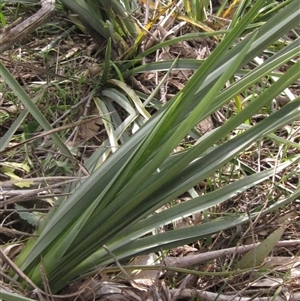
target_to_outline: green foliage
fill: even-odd
[[[11,301],[34,301],[34,299],[27,298],[22,296],[20,296],[16,294],[8,292],[2,289],[0,289],[0,296],[5,299],[2,300]]]
[[[188,16],[198,21],[204,21],[206,18],[205,12],[210,3],[210,1],[206,0],[184,0],[183,2],[186,13],[187,11]]]
[[[69,0],[61,0],[62,4],[71,9],[75,13],[79,15],[84,25],[88,28],[90,33],[95,37],[92,33],[96,32],[101,37],[107,39],[110,37],[115,45],[119,45],[123,51],[128,49],[131,45],[127,43],[126,39],[135,39],[139,33],[139,29],[137,25],[130,16],[136,7],[134,4],[135,1],[121,1],[101,0],[91,1],[75,0],[77,1]],[[97,36],[95,39],[98,40]]]
[[[54,294],[75,278],[115,261],[106,251],[104,245],[120,260],[140,254],[158,251],[193,242],[218,232],[235,226],[291,202],[300,195],[299,189],[262,211],[254,210],[248,215],[238,213],[209,220],[199,225],[156,234],[156,229],[197,212],[201,212],[218,205],[298,161],[298,156],[288,159],[276,167],[244,177],[233,183],[156,213],[156,210],[169,203],[226,165],[250,145],[267,136],[273,140],[275,130],[299,118],[300,98],[295,99],[254,126],[243,123],[269,104],[272,100],[299,77],[300,62],[295,62],[277,81],[272,83],[246,106],[217,129],[202,136],[194,130],[194,126],[226,104],[232,99],[296,56],[300,50],[299,39],[292,42],[261,64],[250,69],[246,66],[279,38],[298,24],[297,4],[292,2],[256,31],[246,37],[242,35],[257,15],[264,2],[259,0],[253,6],[225,36],[222,41],[204,62],[182,60],[158,63],[135,67],[135,62],[127,62],[118,67],[123,77],[146,71],[189,68],[195,71],[182,90],[152,117],[144,106],[154,99],[142,102],[136,93],[120,80],[110,79],[94,99],[100,112],[107,115],[111,107],[105,99],[108,95],[129,113],[130,122],[117,128],[112,125],[116,117],[108,117],[105,124],[109,137],[85,164],[91,174],[87,179],[68,186],[66,192],[72,193],[68,198],[60,197],[58,208],[53,208],[37,229],[35,237],[30,239],[16,261],[21,270],[40,288],[43,284],[41,265],[45,273],[51,290]],[[126,13],[126,24],[123,17],[119,30],[114,22],[106,23],[105,19],[110,18],[113,10],[118,11],[120,3],[102,1],[94,2],[91,8],[91,2],[61,1],[78,13],[85,21],[93,19],[93,28],[114,42],[115,36],[110,35],[112,29],[119,37],[129,34],[133,37],[136,33]],[[33,103],[4,68],[1,74],[24,105],[45,130],[52,129]],[[147,122],[130,137],[124,134],[126,127],[137,117],[136,110]],[[194,133],[198,142],[178,153],[173,152],[185,137]],[[52,139],[64,154],[71,156],[60,138],[53,134]],[[137,56],[137,61],[162,46],[173,41],[166,41]],[[103,85],[108,78],[108,70],[111,63],[108,56],[101,79]],[[239,80],[233,82],[224,90],[225,85],[234,76],[242,76]],[[108,147],[112,147],[114,152],[105,161]],[[240,129],[236,136],[225,139],[235,129]],[[128,107],[128,98],[133,104],[134,109]],[[109,10],[100,10],[106,2]],[[6,135],[5,147],[10,139]],[[116,146],[122,137],[122,144]]]

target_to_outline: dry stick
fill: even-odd
[[[51,16],[55,9],[55,0],[41,0],[42,8],[37,12],[33,15],[25,20],[21,24],[19,19],[7,27],[3,29],[0,33],[0,54],[4,52],[5,50],[9,49],[11,45],[20,40],[25,36],[37,28],[42,24],[46,22]]]
[[[94,95],[95,94],[91,93],[90,94],[82,98],[78,103],[71,106],[70,109],[67,110],[59,117],[52,123],[51,124],[52,127],[56,124],[62,120],[67,116],[69,115],[71,111],[83,105],[88,99],[93,97]]]
[[[230,255],[235,254],[241,254],[250,251],[261,243],[259,243],[237,247],[208,252],[203,254],[199,254],[180,258],[170,257],[164,257],[164,267],[162,267],[163,270],[168,270],[173,271],[178,268],[189,268],[208,261],[216,259],[222,256]],[[146,270],[161,269],[160,265],[150,266],[145,266],[133,265],[131,266],[124,266],[116,268],[117,267],[100,267],[104,273],[111,272],[115,272],[121,270],[145,269]],[[288,240],[286,241],[281,241],[274,247],[300,246],[300,240]],[[196,275],[203,274],[223,274],[230,275],[234,272],[210,272],[207,273],[199,272],[192,273]],[[92,271],[80,276],[78,280],[82,279],[86,277],[94,275],[100,271]],[[189,269],[189,273],[193,272]]]
[[[131,282],[133,280],[131,276],[128,272],[124,270],[122,266],[119,262],[118,260],[112,252],[104,245],[103,246],[103,247],[108,254],[113,258],[115,262],[129,282]]]
[[[3,261],[5,261],[7,265],[9,265],[14,272],[34,289],[33,293],[36,293],[38,296],[40,300],[44,300],[42,296],[42,294],[46,296],[50,296],[42,290],[33,283],[30,278],[29,278],[17,267],[13,261],[11,261],[9,257],[0,249],[0,257],[1,257]],[[66,298],[75,297],[82,293],[85,290],[83,289],[77,292],[72,294],[62,295],[51,295],[51,298],[57,298],[62,299]]]
[[[215,251],[207,252],[203,254],[198,254],[184,257],[180,258],[174,257],[166,257],[164,260],[166,266],[175,266],[181,268],[185,268],[197,265],[204,262],[219,258],[219,257],[228,255],[237,254],[241,254],[249,251],[258,246],[260,243],[253,244],[242,246],[229,248]],[[275,247],[283,247],[300,245],[300,240],[290,240],[292,241],[286,240],[288,241],[279,241]]]
[[[38,188],[37,185],[41,183],[43,183],[47,182],[47,184],[51,183],[55,183],[59,182],[60,183],[63,181],[73,181],[86,179],[87,177],[67,176],[51,176],[47,177],[39,177],[27,178],[19,180],[11,180],[3,182],[0,181],[0,187],[6,189],[5,191],[7,191],[7,189],[15,189],[16,185],[16,184],[21,183],[28,181],[35,183],[32,186],[35,188]],[[36,185],[36,187],[34,186],[35,185]]]
[[[13,261],[11,261],[9,257],[0,249],[0,256],[2,259],[4,261],[10,266],[15,273],[27,283],[33,288],[34,288],[37,294],[40,299],[41,300],[42,300],[41,291],[31,280],[31,279],[26,276],[15,264]]]
[[[10,287],[14,287],[12,286],[12,282],[14,286],[18,288],[19,291],[23,291],[21,290],[23,289],[19,282],[14,279],[8,275],[7,275],[1,270],[3,270],[3,266],[0,271],[1,281],[1,288],[3,288],[2,286],[4,285],[3,278],[7,281],[4,283],[10,283],[10,285],[6,284],[5,286],[5,290],[10,292],[15,293],[15,290],[14,290]]]
[[[162,270],[163,266],[161,262],[160,268],[161,267],[157,272],[155,279],[153,283],[149,288],[147,292],[143,297],[141,301],[145,301],[149,300],[149,299],[151,295],[151,294],[155,294],[156,290],[159,285],[159,280]],[[168,301],[170,299],[169,297]]]
[[[0,234],[3,234],[10,237],[22,236],[33,237],[38,237],[35,235],[24,232],[13,229],[11,229],[4,227],[0,226]]]
[[[64,182],[53,184],[47,187],[43,187],[38,189],[33,189],[28,191],[24,190],[24,194],[23,192],[21,193],[22,190],[20,190],[20,194],[12,198],[10,198],[1,202],[0,204],[0,208],[3,208],[8,205],[18,202],[23,202],[28,200],[28,197],[32,196],[36,196],[37,193],[43,192],[47,190],[52,188],[61,186],[62,185],[70,183],[70,181],[64,181]],[[40,197],[44,197],[42,196],[37,196]]]
[[[187,277],[185,277],[177,291],[174,293],[170,301],[176,301],[177,299],[178,297],[179,299],[180,294],[185,291],[189,278]],[[187,275],[190,276],[192,275]]]
[[[71,194],[69,193],[64,193],[62,192],[59,186],[63,185],[64,184],[68,184],[71,182],[66,181],[64,182],[59,183],[55,184],[52,184],[58,186],[59,188],[55,189],[51,191],[52,193],[48,192],[49,189],[53,188],[53,186],[48,186],[40,188],[30,189],[1,190],[0,197],[0,201],[5,200],[12,197],[16,197],[15,198],[13,202],[23,201],[22,202],[29,200],[39,199],[40,200],[48,198],[52,198],[62,196],[68,196]],[[1,208],[3,203],[0,203],[0,208]],[[44,193],[39,195],[38,194],[39,192]]]
[[[49,283],[48,279],[46,275],[45,268],[43,264],[43,262],[40,266],[40,271],[42,278],[43,285],[46,295],[46,297],[47,301],[50,301],[48,297],[50,296],[51,300],[52,301],[54,301],[54,299],[53,299]]]
[[[66,125],[50,130],[46,131],[36,135],[35,136],[17,144],[11,147],[7,148],[3,151],[0,152],[0,155],[2,155],[23,145],[34,141],[45,136],[47,136],[60,131],[64,130],[90,122],[99,118],[99,116],[95,117],[94,117],[83,120],[78,121],[71,124]]]
[[[137,289],[138,288],[142,290],[145,290],[145,288],[140,285],[134,281],[134,280],[131,276],[122,266],[119,262],[118,260],[112,252],[104,245],[103,246],[103,247],[108,254],[112,257],[119,268],[126,278],[126,280],[132,284],[134,283],[134,287],[135,285]]]
[[[212,301],[216,300],[221,301],[271,301],[269,300],[276,301],[296,300],[300,300],[300,293],[298,292],[291,294],[288,296],[282,297],[278,296],[274,298],[266,297],[259,297],[255,298],[251,297],[234,297],[233,299],[231,295],[226,295],[210,292],[192,289],[187,289],[180,293],[181,294],[177,297],[180,298],[191,298],[196,296],[194,295],[201,297],[201,300],[206,301]],[[175,295],[178,291],[178,289],[174,289],[170,291],[172,295]]]
[[[242,297],[244,293],[250,293],[249,288],[251,288],[254,283],[258,283],[266,278],[268,278],[269,275],[275,271],[277,270],[275,269],[271,270],[266,273],[264,273],[254,280],[253,280],[238,291],[227,292],[225,293],[231,296],[231,298],[227,301],[233,301]],[[263,297],[256,297],[262,293],[262,292],[259,288],[251,298],[250,300],[260,300],[260,298],[265,298]],[[273,301],[274,296],[271,297],[273,298],[267,300]],[[268,289],[268,295],[270,291]]]

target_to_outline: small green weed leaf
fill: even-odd
[[[24,181],[16,183],[14,185],[20,188],[28,188],[32,185],[35,184],[31,181],[25,181],[23,182]],[[12,179],[16,180],[20,180],[20,178],[16,176],[13,178]]]
[[[273,249],[280,239],[284,231],[284,228],[279,228],[271,234],[255,248],[247,253],[237,264],[234,269],[245,269],[254,267],[260,265]]]
[[[13,184],[16,186],[22,188],[27,188],[34,184],[33,183],[33,182],[29,180],[23,181],[21,180],[23,179],[16,174],[15,175],[15,171],[18,170],[29,172],[30,170],[30,168],[27,163],[7,162],[3,162],[5,163],[1,163],[2,167],[0,169],[2,172],[13,180],[20,181],[16,183]]]
[[[31,181],[20,181],[23,179],[17,176],[17,175],[12,172],[6,171],[8,172],[4,172],[4,174],[8,176],[12,180],[19,181],[21,182],[15,183],[14,184],[14,185],[20,188],[29,188],[32,184],[33,186],[33,182]]]
[[[2,170],[2,172],[9,177],[14,180],[20,180],[21,178],[14,174],[12,170],[10,168],[4,167],[0,169]]]
[[[16,169],[28,172],[30,171],[30,168],[27,163],[8,162],[6,162],[1,164],[4,166],[2,168],[4,172],[5,167],[6,168],[10,170],[15,171]]]
[[[24,207],[19,205],[16,205],[15,207],[20,218],[26,221],[33,226],[37,226],[42,216],[42,214],[38,212],[31,212],[25,211],[28,209]]]

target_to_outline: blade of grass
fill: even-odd
[[[110,67],[111,49],[111,38],[109,38],[106,45],[105,57],[103,70],[102,75],[100,82],[102,85],[106,83],[107,81]]]
[[[34,103],[19,84],[13,77],[3,64],[0,61],[0,74],[5,80],[15,94],[23,104],[24,106],[32,115],[37,121],[43,129],[47,131],[52,130],[52,127],[44,116],[35,105]],[[64,143],[61,139],[57,133],[55,133],[50,135],[54,142],[64,155],[70,158],[73,158],[72,154]]]

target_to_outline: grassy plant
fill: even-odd
[[[262,214],[268,213],[295,200],[300,194],[299,188],[263,209],[257,207],[248,213],[224,214],[188,228],[174,229],[158,234],[155,230],[196,212],[203,212],[222,204],[229,199],[291,166],[299,163],[299,156],[288,157],[277,165],[249,175],[239,174],[239,178],[231,184],[226,183],[218,189],[194,196],[191,200],[177,204],[161,212],[155,212],[218,171],[220,173],[246,149],[266,137],[277,142],[290,146],[290,141],[280,140],[275,134],[277,129],[299,118],[300,97],[295,99],[277,111],[270,114],[257,124],[248,124],[254,114],[269,106],[274,98],[298,79],[300,62],[292,61],[300,51],[299,39],[292,41],[260,64],[253,65],[253,61],[288,31],[297,26],[299,15],[295,1],[291,3],[251,34],[244,36],[263,5],[263,0],[256,2],[250,10],[222,37],[222,41],[205,61],[180,59],[136,66],[144,57],[167,45],[173,45],[176,41],[164,41],[139,54],[135,60],[114,64],[108,52],[101,72],[101,89],[90,94],[102,115],[108,116],[115,108],[113,103],[120,105],[128,115],[124,122],[116,113],[106,118],[105,123],[108,138],[84,164],[90,174],[88,178],[69,185],[65,190],[70,196],[60,198],[57,204],[42,221],[35,233],[36,237],[30,238],[16,261],[20,269],[39,287],[43,286],[42,267],[52,292],[57,292],[78,277],[114,262],[107,249],[113,253],[118,260],[127,259],[140,254],[157,252],[201,239],[243,223]],[[124,83],[122,79],[139,73],[171,69],[194,69],[194,74],[174,97],[152,117],[146,106],[155,101],[152,95],[143,102],[136,92]],[[114,41],[125,36],[136,37],[135,26],[128,19],[128,14],[117,20],[123,24],[118,28],[115,22],[105,23],[104,13],[109,20],[111,12],[120,8],[120,3],[110,2],[109,11],[99,9],[107,2],[97,1],[97,12],[90,2],[61,1],[79,13],[86,23],[92,18],[93,28],[109,39],[108,50]],[[258,90],[246,107],[240,107],[223,125],[204,135],[194,130],[197,124],[266,77],[276,75],[277,79],[262,90]],[[13,78],[4,66],[0,65],[0,74],[27,109],[45,130],[51,130],[49,123],[34,103]],[[66,157],[73,157],[62,138],[55,134],[51,134],[54,143]],[[179,152],[174,152],[178,145],[189,136],[193,137],[197,142]],[[4,137],[2,150],[3,154],[21,118],[13,126],[12,131]],[[139,130],[132,135],[128,133],[133,121],[139,118],[142,122],[138,123]],[[283,74],[276,73],[277,68],[292,60],[289,69]],[[178,40],[188,39],[192,35],[187,35]],[[132,7],[126,1],[125,7]]]

